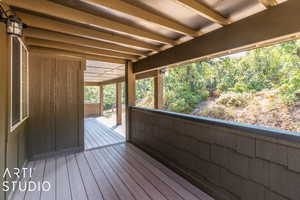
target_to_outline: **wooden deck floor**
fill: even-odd
[[[188,182],[142,151],[130,144],[120,144],[107,147],[70,155],[52,158],[45,160],[33,161],[28,164],[28,167],[34,167],[33,176],[24,180],[43,181],[49,181],[51,184],[51,190],[47,192],[41,191],[33,191],[17,192],[12,196],[12,200],[103,200],[213,200],[212,198]]]
[[[108,146],[114,144],[122,143],[125,142],[125,138],[118,133],[116,132],[112,129],[108,127],[103,124],[98,120],[94,118],[87,118],[89,119],[85,119],[85,124],[84,122],[85,128],[85,149],[88,150],[96,148]]]

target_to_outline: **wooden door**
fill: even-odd
[[[56,134],[56,138],[60,138],[56,142],[56,150],[71,148],[79,145],[80,141],[79,140],[80,121],[79,117],[80,109],[80,84],[81,62],[76,60],[69,60],[57,58],[56,63],[56,78],[55,80],[56,84],[55,91],[56,89],[55,112]]]

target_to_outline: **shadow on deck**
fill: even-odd
[[[104,147],[125,142],[125,138],[120,134],[117,132],[113,130],[113,128],[107,126],[98,119],[100,118],[87,118],[84,123],[85,127],[85,150],[89,150],[97,148]]]

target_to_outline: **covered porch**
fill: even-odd
[[[100,148],[117,144],[124,143],[125,141],[125,132],[122,131],[124,130],[115,131],[119,127],[111,126],[111,120],[103,118],[86,118],[84,122],[85,130],[84,129],[85,139],[85,150],[92,150],[90,149]]]
[[[69,0],[0,0],[2,20],[8,24],[0,23],[0,101],[0,160],[0,170],[4,173],[3,179],[8,185],[8,190],[0,192],[0,200],[74,199],[135,200],[145,199],[186,200],[300,200],[300,134],[214,119],[171,112],[163,110],[163,70],[168,67],[216,57],[298,38],[300,34],[300,0],[243,0],[239,1],[173,0],[110,0]],[[125,135],[117,133],[108,122],[103,121],[104,99],[103,87],[109,84],[116,85],[116,112],[115,125],[125,125]],[[154,103],[153,110],[136,106],[136,80],[151,77],[154,81]],[[98,118],[85,118],[84,101],[84,86],[99,87],[99,103],[95,107],[94,113]],[[49,182],[49,191],[14,188],[13,185]],[[4,171],[24,168],[34,169],[32,174],[14,174],[8,176]],[[22,35],[14,30],[16,23],[27,26]],[[122,116],[122,82],[124,87],[125,120]]]
[[[212,200],[212,198],[160,163],[133,145],[127,143],[79,153],[55,157],[43,160],[34,161],[28,162],[28,167],[34,167],[34,171],[31,180],[40,181],[40,182],[49,181],[51,185],[51,191],[18,192],[13,195],[12,199],[16,200],[27,199],[33,200],[37,199],[44,200],[65,200],[78,199],[82,200],[89,199],[99,200],[103,199],[116,200],[148,200],[152,199],[159,200]],[[30,180],[20,180],[23,184]]]

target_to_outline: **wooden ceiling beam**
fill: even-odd
[[[125,60],[121,59],[108,57],[104,56],[94,55],[79,53],[70,51],[66,51],[57,49],[40,47],[33,46],[29,46],[29,49],[30,53],[36,53],[52,55],[67,56],[75,57],[84,59],[88,60],[92,60],[110,63],[123,64],[125,64]]]
[[[24,29],[24,35],[27,37],[49,40],[58,42],[62,42],[71,44],[75,44],[80,46],[91,47],[102,49],[107,49],[115,51],[120,52],[136,55],[145,55],[147,54],[142,51],[138,50],[135,49],[122,46],[111,43],[100,41],[98,40],[88,39],[80,37],[64,34],[56,32],[43,30],[42,29],[30,28],[31,27]]]
[[[24,23],[31,27],[54,31],[56,32],[68,34],[82,37],[90,39],[113,42],[113,43],[127,45],[155,51],[159,51],[160,47],[154,45],[139,41],[128,38],[123,36],[119,36],[83,27],[71,24],[64,23],[59,21],[38,16],[25,13],[24,12],[16,11],[17,16],[21,18]]]
[[[152,70],[154,71],[150,71],[142,73],[136,74],[136,80],[140,80],[142,79],[155,77],[157,74],[157,70]],[[104,85],[113,84],[119,82],[123,82],[125,81],[125,77],[122,77],[114,79],[101,82],[97,83],[100,85]]]
[[[59,49],[68,51],[71,50],[74,52],[82,53],[86,54],[99,55],[111,57],[116,57],[125,59],[134,60],[138,59],[138,57],[136,56],[131,55],[102,49],[98,49],[89,47],[84,47],[76,45],[59,42],[46,40],[40,39],[31,38],[26,37],[26,43],[27,45],[43,47]]]
[[[50,1],[44,0],[8,0],[9,4],[12,6],[23,9],[36,12],[55,17],[75,22],[93,26],[109,30],[123,33],[128,34],[132,36],[136,36],[155,41],[164,44],[168,44],[175,45],[175,41],[161,35],[138,28],[131,26],[98,16],[93,15],[88,13],[58,4]]]
[[[99,83],[97,82],[91,82],[85,81],[84,84],[84,86],[99,86]]]
[[[227,26],[226,26],[210,33],[186,42],[133,63],[134,67],[134,73],[143,72],[149,70],[159,69],[161,67],[176,65],[188,62],[194,62],[203,59],[210,59],[217,56],[230,54],[232,51],[237,52],[242,51],[248,48],[248,50],[255,48],[259,45],[266,43],[272,44],[272,42],[282,40],[287,37],[291,38],[300,34],[300,25],[299,21],[300,15],[299,9],[300,5],[300,1],[289,0],[275,7],[263,11]]]
[[[145,20],[159,25],[172,31],[173,31],[186,35],[197,36],[197,31],[194,30],[173,20],[158,15],[144,9],[135,6],[131,4],[121,0],[107,1],[109,0],[84,0],[85,2],[96,5],[105,7],[114,10]]]
[[[226,18],[220,14],[204,5],[198,1],[196,0],[174,0],[189,8],[195,11],[200,15],[205,18],[209,20],[222,25],[226,25],[231,23],[229,19]]]
[[[116,83],[120,82],[124,82],[125,81],[125,77],[121,77],[117,78],[105,81],[97,83],[100,85],[107,85]]]
[[[101,67],[95,66],[88,66],[87,64],[87,68],[92,69],[97,69],[110,70],[114,70],[125,71],[125,69],[115,68],[102,67],[101,65]]]
[[[279,5],[278,4],[277,0],[259,0],[259,2],[263,4],[266,8],[270,8],[271,7]]]

